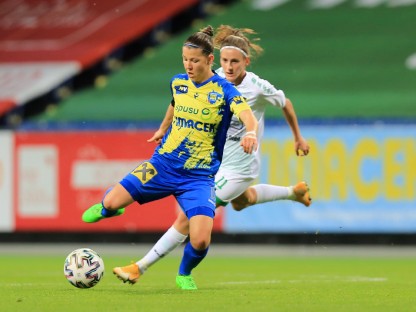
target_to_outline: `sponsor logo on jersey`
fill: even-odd
[[[132,174],[138,178],[142,183],[143,184],[147,183],[150,180],[158,173],[156,169],[154,167],[150,162],[142,162],[137,168],[132,171]]]
[[[184,94],[188,93],[188,86],[184,85],[179,85],[174,87],[176,91],[176,94]]]
[[[209,120],[211,117],[211,111],[207,108],[203,108],[201,112],[201,119],[204,120]]]
[[[194,129],[198,131],[200,131],[212,133],[216,130],[215,129],[216,124],[206,123],[189,119],[179,117],[175,116],[175,125],[179,128],[189,128]]]
[[[232,101],[236,104],[239,105],[237,104],[241,104],[244,100],[245,99],[241,96],[237,96],[233,97]]]
[[[238,137],[230,135],[228,137],[227,135],[227,140],[239,142],[241,139],[241,137]]]
[[[175,111],[180,112],[184,112],[192,114],[197,114],[199,113],[199,109],[197,108],[191,107],[180,105],[175,105]]]

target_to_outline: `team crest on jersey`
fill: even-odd
[[[215,104],[218,100],[222,98],[222,95],[219,93],[214,91],[210,91],[212,92],[208,93],[208,102],[211,104]]]
[[[176,94],[184,94],[188,93],[188,86],[184,85],[179,85],[174,87],[176,91]]]
[[[150,162],[143,162],[136,168],[131,173],[135,176],[144,184],[151,180],[158,172]]]

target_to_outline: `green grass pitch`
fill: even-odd
[[[180,259],[179,255],[170,255],[147,271],[136,285],[124,284],[114,277],[110,270],[113,266],[129,264],[134,257],[117,255],[103,256],[106,268],[104,277],[96,287],[89,289],[77,289],[68,283],[63,274],[63,264],[66,254],[26,255],[1,254],[0,259],[0,293],[1,311],[208,311],[375,311],[416,311],[416,272],[415,259],[411,257],[391,256],[386,257],[344,256],[286,256],[270,257],[209,255],[193,273],[199,290],[188,292],[177,289],[175,285],[175,276]]]

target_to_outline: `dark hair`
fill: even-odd
[[[202,50],[204,55],[208,56],[208,55],[213,53],[214,49],[213,38],[214,33],[214,29],[210,25],[206,27],[195,33],[187,38],[184,44],[184,46],[203,49]]]
[[[261,55],[263,51],[262,47],[252,42],[259,40],[258,38],[249,40],[249,35],[256,34],[254,30],[246,28],[234,28],[230,26],[226,25],[220,25],[217,30],[214,39],[215,48],[220,49],[225,46],[232,46],[237,47],[244,51],[249,57]]]

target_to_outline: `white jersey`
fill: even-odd
[[[258,137],[259,148],[251,154],[245,153],[240,145],[241,140],[246,131],[244,125],[233,115],[231,123],[227,133],[227,138],[224,149],[223,158],[220,168],[221,171],[225,170],[233,173],[233,175],[240,175],[246,177],[255,178],[258,176],[260,168],[260,145],[264,130],[264,116],[267,105],[272,105],[277,107],[284,108],[286,99],[283,90],[278,90],[266,80],[262,79],[252,72],[246,72],[246,75],[242,82],[236,87],[248,103],[258,121]],[[216,71],[220,76],[225,77],[223,69],[220,68]]]

